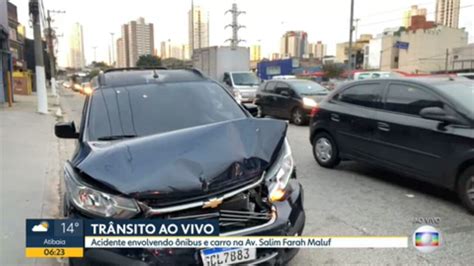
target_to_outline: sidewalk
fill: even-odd
[[[1,235],[0,258],[0,265],[53,265],[58,264],[56,260],[42,259],[35,260],[25,258],[25,218],[54,218],[59,217],[59,180],[61,169],[59,162],[59,141],[54,135],[54,125],[58,119],[54,116],[58,107],[52,105],[57,102],[55,97],[48,97],[50,114],[40,114],[36,112],[37,107],[36,95],[27,96],[15,95],[15,102],[12,108],[0,105],[0,210],[1,220],[0,231]]]

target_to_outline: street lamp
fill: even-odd
[[[352,48],[353,32],[354,28],[353,26],[354,18],[353,20],[354,10],[354,0],[351,0],[350,19],[350,27],[349,38],[348,57],[348,61],[349,65],[348,70],[350,76],[352,73]]]
[[[111,60],[110,65],[113,66],[115,65],[114,60],[114,33],[112,32],[110,33],[111,37],[111,54],[110,52],[111,56],[110,55]]]

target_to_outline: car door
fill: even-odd
[[[377,112],[381,107],[381,98],[384,82],[380,81],[364,81],[349,85],[345,87],[330,100],[335,103],[330,110],[330,127],[336,132],[335,137],[342,156],[346,157],[372,160],[374,147],[373,136],[376,128]]]
[[[267,81],[264,86],[263,88],[257,95],[256,103],[260,106],[261,110],[262,113],[266,115],[274,115],[274,108],[276,99],[275,94],[275,87],[277,82],[271,81]]]
[[[294,94],[293,90],[290,87],[286,82],[278,82],[275,89],[276,100],[275,103],[275,116],[281,117],[284,118],[290,118],[291,112],[292,101],[292,97]]]
[[[408,81],[393,81],[388,84],[384,94],[384,110],[380,112],[377,121],[377,129],[374,135],[378,144],[375,150],[378,158],[390,166],[400,169],[436,183],[442,183],[443,172],[447,171],[447,157],[454,153],[455,136],[450,135],[457,125],[450,125],[442,126],[441,122],[422,118],[419,114],[424,107],[439,107],[452,114],[456,113],[447,101],[428,87]]]

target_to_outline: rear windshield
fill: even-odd
[[[292,86],[299,94],[304,95],[327,94],[328,90],[322,86],[315,82],[309,81],[295,81],[290,83]]]
[[[459,104],[463,106],[465,109],[469,110],[472,116],[474,116],[474,81],[465,80],[467,81],[451,82],[436,85],[436,87],[446,94]]]
[[[95,91],[91,99],[90,113],[88,123],[88,132],[90,140],[104,139],[110,136],[128,135],[133,136],[143,136],[166,132],[203,125],[224,121],[245,118],[245,114],[238,105],[224,89],[215,83],[205,82],[187,82],[183,83],[151,84],[135,86],[99,89]]]

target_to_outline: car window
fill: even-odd
[[[285,91],[289,94],[287,95],[291,95],[290,90],[291,90],[288,84],[282,82],[278,82],[275,89],[275,93],[277,94],[281,94],[282,91]]]
[[[327,94],[328,90],[322,86],[315,82],[311,81],[295,81],[291,82],[292,87],[301,95],[305,96],[306,95],[310,95]]]
[[[443,102],[433,95],[418,87],[413,86],[406,84],[391,84],[388,88],[385,105],[385,109],[391,111],[413,115],[419,115],[421,109],[428,107],[438,107],[443,108],[444,106]]]
[[[265,87],[265,91],[269,93],[275,93],[275,90],[276,82],[268,82]]]
[[[114,88],[105,88],[95,91],[92,97],[88,125],[89,140],[96,140],[102,137],[118,135],[131,135],[144,136],[224,121],[245,118],[245,114],[226,91],[217,84],[209,82],[185,82],[181,83],[153,84]]]
[[[333,99],[343,102],[361,106],[373,108],[381,108],[381,105],[379,101],[379,96],[381,91],[381,87],[380,83],[371,83],[369,84],[364,84],[356,85],[344,90],[340,93],[336,95]]]
[[[472,81],[467,80],[465,81],[459,81],[455,82],[449,81],[435,86],[445,94],[454,101],[456,105],[462,106],[470,112],[472,117],[474,114],[474,85]]]

